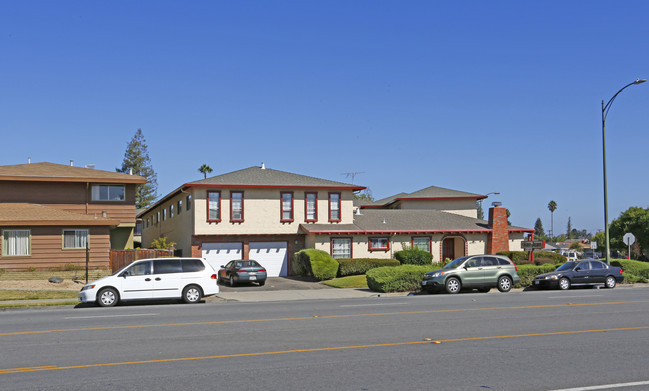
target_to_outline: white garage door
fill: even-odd
[[[221,265],[224,265],[232,260],[243,259],[242,247],[242,243],[238,242],[234,242],[232,243],[203,243],[202,250],[202,256],[214,269],[218,271]]]
[[[249,259],[255,260],[265,267],[269,277],[286,276],[287,274],[287,242],[249,242]]]

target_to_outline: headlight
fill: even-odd
[[[432,274],[431,277],[434,278],[441,276],[445,273],[443,272],[436,272]]]
[[[94,285],[86,285],[81,289],[81,291],[90,290],[88,289],[92,289],[96,286]]]
[[[549,275],[551,276],[546,276],[545,279],[550,279],[557,280],[558,278],[558,276],[556,275]]]

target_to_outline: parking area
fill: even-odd
[[[255,283],[246,283],[238,284],[231,288],[228,283],[219,284],[220,291],[224,293],[233,292],[253,292],[293,290],[305,290],[328,289],[337,289],[325,285],[316,281],[297,276],[293,276],[289,277],[269,277],[263,287]]]

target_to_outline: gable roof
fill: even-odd
[[[322,188],[356,190],[362,190],[366,187],[334,181],[281,171],[272,169],[255,166],[232,172],[185,184],[186,187],[197,186],[247,187],[301,188]]]
[[[478,200],[487,198],[487,196],[482,195],[434,186],[429,186],[429,187],[410,193],[401,193],[375,201],[371,203],[366,203],[360,206],[363,208],[374,208],[385,207],[402,200],[420,200],[443,199],[473,199]]]
[[[491,232],[492,230],[487,221],[438,210],[383,209],[366,209],[359,215],[354,215],[354,224],[301,224],[301,229],[307,233],[326,234],[364,234],[419,233],[466,233]],[[509,232],[532,232],[532,229],[510,226]]]
[[[0,203],[0,226],[6,227],[21,226],[115,226],[119,225],[120,221],[99,216],[80,214],[38,204],[22,203]]]
[[[0,166],[0,181],[28,181],[51,182],[91,182],[114,183],[146,183],[146,178],[141,176],[72,166],[45,162],[36,163]]]

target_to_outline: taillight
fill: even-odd
[[[237,270],[236,273],[247,273],[247,271],[245,270]]]
[[[519,270],[517,269],[517,265],[515,264],[514,263],[515,269],[515,271]]]
[[[217,275],[216,274],[212,274],[211,277],[211,279],[217,279]]]
[[[262,269],[260,270],[257,271],[260,272],[266,273],[266,269]]]
[[[621,267],[620,269],[620,273],[623,273],[623,269]]]

